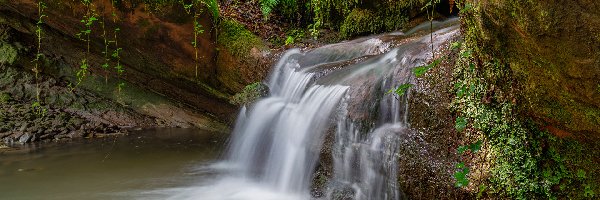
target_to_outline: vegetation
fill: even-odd
[[[17,49],[11,45],[6,43],[2,41],[0,41],[0,65],[8,64],[9,65],[14,64],[12,63],[16,60],[18,53]]]
[[[594,163],[593,158],[598,156],[597,147],[568,138],[558,138],[539,128],[544,126],[522,114],[524,110],[517,102],[523,97],[517,87],[518,83],[509,66],[502,60],[493,57],[482,50],[478,42],[481,40],[477,26],[471,26],[469,15],[478,14],[473,11],[464,13],[466,20],[465,40],[463,45],[455,45],[461,49],[454,74],[456,81],[455,87],[456,97],[453,104],[453,108],[460,117],[457,118],[457,129],[466,129],[464,136],[472,140],[482,140],[484,148],[489,154],[481,155],[483,160],[478,162],[491,162],[490,169],[478,169],[482,171],[489,171],[489,178],[479,177],[477,184],[481,194],[487,194],[491,196],[502,195],[506,197],[517,199],[559,199],[567,198],[582,199],[595,197],[598,190],[597,183],[585,175],[598,173],[598,168]]]
[[[465,187],[469,185],[469,182],[468,175],[470,171],[469,166],[468,168],[464,162],[459,162],[456,167],[458,171],[454,173],[454,177],[456,180],[455,186],[458,187]],[[461,146],[457,148],[458,154],[464,154],[468,151],[469,151],[473,154],[477,153],[481,148],[482,144],[481,140],[478,141],[469,145],[467,145]],[[458,117],[456,121],[456,127],[457,131],[461,132],[462,131],[466,128],[467,122],[466,118]]]
[[[230,103],[236,105],[247,105],[254,102],[258,99],[262,97],[264,97],[268,95],[268,87],[262,83],[261,82],[257,82],[246,86],[243,90],[243,91],[235,95],[230,98]]]
[[[241,24],[233,20],[225,19],[220,24],[220,33],[218,38],[217,43],[221,45],[230,52],[230,53],[239,58],[243,58],[247,57],[250,53],[252,48],[257,47],[262,47],[262,43],[261,39],[248,30]]]
[[[445,60],[456,59],[453,74],[453,101],[451,107],[454,113],[449,123],[460,137],[456,150],[458,161],[453,172],[447,175],[454,177],[454,186],[477,194],[479,198],[492,197],[519,199],[592,199],[600,196],[598,159],[600,155],[597,142],[568,137],[571,130],[584,132],[597,130],[600,124],[600,110],[588,102],[599,100],[600,86],[597,82],[585,83],[585,93],[575,93],[564,90],[574,88],[563,81],[570,77],[585,76],[562,68],[547,55],[554,55],[538,49],[532,53],[510,48],[505,45],[520,42],[527,44],[538,44],[527,39],[510,42],[490,39],[506,36],[500,33],[489,31],[495,22],[492,17],[485,14],[475,1],[456,1],[462,17],[464,40],[449,44],[456,57],[435,56],[432,33],[431,37],[432,63],[413,68],[412,73],[420,79]],[[75,35],[83,47],[75,75],[70,84],[71,93],[94,72],[101,70],[105,85],[111,84],[120,93],[125,86],[124,48],[129,47],[119,41],[122,37],[119,25],[123,16],[119,16],[117,7],[127,4],[145,4],[148,10],[159,12],[165,5],[176,6],[191,20],[186,24],[187,34],[182,34],[186,52],[193,52],[194,77],[198,79],[203,60],[220,58],[204,56],[200,38],[205,36],[215,40],[219,52],[225,52],[243,60],[254,54],[261,54],[266,49],[261,38],[251,31],[248,25],[240,21],[221,17],[217,0],[137,0],[133,1],[111,0],[110,7],[100,9],[93,0],[78,0],[73,3],[86,8],[78,26],[82,29]],[[317,38],[325,28],[337,31],[342,39],[407,28],[410,17],[418,16],[429,21],[431,29],[441,0],[374,1],[352,0],[256,0],[266,22],[283,16],[281,24],[291,22],[290,26],[282,31],[286,36],[278,42],[289,47],[310,36]],[[524,35],[531,33],[553,37],[559,34],[549,31],[556,22],[548,17],[553,11],[542,6],[536,7],[529,2],[510,0],[507,5],[512,23],[505,26]],[[27,102],[29,108],[39,116],[47,116],[49,107],[40,96],[40,74],[44,69],[45,24],[48,6],[42,1],[37,1],[37,13],[35,27],[31,27],[33,42],[28,46],[36,85],[35,101]],[[268,94],[268,88],[259,81],[243,87],[242,83],[234,90],[244,89],[228,99],[231,104],[247,105]],[[7,41],[7,33],[0,32],[0,66],[17,64],[25,49]],[[387,95],[405,96],[415,85],[404,83],[388,90]],[[14,96],[0,91],[0,103],[13,102]],[[205,13],[212,15],[214,24],[201,24]],[[102,61],[93,61],[92,54],[102,51]],[[227,80],[242,78],[238,74],[230,73]],[[550,80],[543,80],[534,76],[538,71]],[[553,86],[551,91],[541,91],[540,86]],[[590,44],[598,44],[591,40],[600,38],[598,34],[590,36]],[[557,52],[559,59],[566,59],[565,52]],[[598,61],[577,60],[577,64]],[[214,35],[203,35],[210,31],[219,31]],[[108,79],[112,73],[118,81]],[[93,51],[95,46],[102,46],[101,50]],[[551,99],[541,99],[543,95],[551,96]],[[567,136],[562,136],[557,133],[565,132]],[[232,71],[239,72],[237,65]]]
[[[402,84],[394,89],[390,89],[386,94],[386,95],[394,93],[395,94],[398,96],[402,96],[406,94],[408,91],[413,85],[409,83],[404,83],[406,84]]]
[[[340,33],[342,37],[347,38],[355,36],[364,35],[371,33],[376,33],[383,29],[383,20],[378,17],[380,16],[375,15],[372,11],[363,9],[355,8],[348,15],[344,20],[340,28]]]
[[[267,21],[270,14],[277,11],[284,16],[290,19],[299,20],[298,23],[306,25],[313,37],[318,37],[320,29],[327,28],[341,31],[342,38],[346,38],[373,33],[379,33],[385,31],[391,31],[404,28],[409,17],[408,12],[412,9],[423,6],[428,2],[424,0],[390,1],[384,0],[369,1],[351,0],[260,0],[261,9]],[[310,17],[295,17],[293,15],[308,16]]]

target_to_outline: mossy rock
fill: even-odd
[[[225,19],[219,24],[218,44],[223,47],[228,51],[234,56],[238,58],[243,58],[248,57],[251,52],[252,48],[265,49],[267,47],[263,44],[261,39],[247,29],[241,24],[235,20]]]
[[[267,96],[269,92],[269,87],[264,84],[260,82],[257,82],[246,86],[243,90],[243,91],[231,97],[230,102],[231,104],[238,105],[246,105],[254,102],[260,98],[263,97]]]
[[[573,1],[555,0],[547,1],[525,0],[501,0],[497,1],[469,1],[472,9],[463,11],[463,25],[466,48],[461,53],[469,52],[467,57],[457,66],[455,75],[459,82],[474,85],[474,94],[457,99],[459,113],[469,118],[469,123],[473,128],[469,134],[481,134],[488,143],[490,161],[483,161],[491,164],[487,181],[488,195],[505,199],[595,199],[599,193],[598,143],[600,136],[600,93],[597,89],[600,78],[600,42],[595,38],[600,30],[600,4],[589,1]]]
[[[267,47],[260,38],[245,28],[243,24],[231,19],[226,19],[220,22],[217,41],[219,50],[217,60],[217,78],[221,85],[221,89],[229,93],[234,94],[242,91],[247,84],[253,83],[264,79],[268,72],[269,64],[264,63],[265,59],[264,55],[269,51]]]
[[[366,35],[371,33],[375,33],[381,31],[383,27],[382,19],[371,10],[355,8],[345,19],[343,23],[340,28],[340,32],[342,37],[347,38],[357,36]]]
[[[521,107],[535,118],[565,131],[570,135],[586,138],[600,138],[600,92],[597,87],[600,77],[600,22],[600,4],[594,1],[578,0],[571,1],[565,0],[535,1],[527,0],[501,0],[481,2],[470,1],[474,9],[465,16],[466,32],[466,38],[471,38],[473,43],[478,44],[476,51],[479,56],[488,56],[496,58],[509,66],[521,90],[517,91],[522,97]]]

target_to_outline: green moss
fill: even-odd
[[[16,59],[17,59],[18,51],[11,45],[0,41],[0,64],[13,64]]]
[[[547,119],[553,123],[577,134],[599,134],[595,117],[588,114],[590,109],[600,111],[597,98],[584,95],[595,93],[596,82],[592,81],[598,74],[595,63],[581,60],[582,57],[594,59],[600,58],[598,48],[600,41],[595,39],[600,32],[595,26],[600,20],[595,19],[581,20],[579,15],[571,13],[587,13],[599,6],[585,2],[582,6],[557,6],[553,4],[540,4],[536,1],[503,0],[492,2],[483,2],[467,1],[475,6],[472,12],[463,16],[467,31],[466,35],[473,38],[471,42],[478,45],[474,48],[478,56],[482,56],[489,60],[492,56],[508,65],[521,88],[519,92],[526,102],[517,106],[536,118]],[[590,48],[582,43],[592,43]]]
[[[506,52],[513,53],[520,50],[508,49],[512,46],[506,44],[509,40],[497,40],[493,38],[511,38],[500,31],[487,28],[489,21],[481,19],[489,15],[496,16],[500,11],[491,10],[483,16],[477,5],[474,11],[463,17],[465,43],[462,52],[473,52],[471,56],[461,57],[457,62],[454,75],[458,92],[463,88],[473,88],[457,96],[453,103],[453,108],[461,116],[469,118],[471,129],[468,135],[477,135],[486,141],[489,151],[490,175],[484,183],[489,186],[488,196],[516,199],[586,199],[597,197],[600,168],[597,164],[600,154],[598,141],[580,142],[571,138],[557,138],[542,129],[548,125],[545,121],[536,121],[531,118],[530,107],[536,108],[532,111],[552,121],[569,122],[579,121],[571,127],[580,126],[587,128],[597,127],[599,113],[597,108],[575,101],[572,93],[563,91],[557,83],[562,77],[556,63],[536,53],[524,53],[532,65],[524,65],[526,61],[504,57]],[[512,18],[520,18],[520,26],[527,27],[533,24],[528,17],[524,17],[518,9],[514,9]],[[534,76],[545,75],[548,80],[540,81]]]
[[[2,92],[0,92],[0,103],[6,103],[10,101],[11,101],[12,98],[11,98],[10,94]]]
[[[235,95],[230,99],[230,103],[236,105],[246,105],[251,103],[262,97],[268,95],[268,90],[269,90],[267,86],[259,82],[257,82],[246,86],[243,90],[243,91]]]
[[[345,19],[341,26],[340,31],[342,37],[347,38],[355,36],[366,35],[370,33],[373,33],[381,31],[383,27],[383,23],[380,17],[374,14],[372,11],[368,10],[355,8]]]
[[[253,48],[256,48],[261,50],[266,48],[262,43],[261,39],[248,30],[241,24],[234,20],[226,19],[221,22],[220,24],[218,40],[217,41],[219,45],[223,47],[227,50],[233,55],[238,58],[244,58],[248,56]]]
[[[510,84],[510,75],[508,67],[501,67],[494,70],[485,70],[470,67],[471,59],[463,58],[458,61],[455,73],[456,80],[458,85],[468,85],[470,89],[463,95],[458,95],[453,104],[453,109],[458,111],[459,115],[467,117],[475,131],[469,134],[480,134],[488,143],[492,158],[490,171],[488,195],[497,196],[503,196],[516,199],[543,199],[572,198],[576,199],[589,198],[597,192],[596,179],[577,177],[577,172],[584,171],[588,174],[598,174],[600,170],[593,159],[600,156],[597,145],[580,143],[572,139],[559,139],[539,129],[539,125],[529,118],[521,116],[518,110],[518,105],[514,104],[499,91],[491,95],[488,91],[492,88],[506,88],[500,80]],[[492,103],[484,103],[481,99],[492,98]],[[580,189],[585,185],[589,186],[588,193]],[[486,80],[481,78],[485,77],[496,77],[497,80]],[[555,107],[562,107],[559,103]],[[595,112],[588,115],[596,115]],[[495,76],[490,76],[489,72]]]

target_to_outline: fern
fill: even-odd
[[[266,19],[273,10],[279,3],[279,0],[260,0],[261,10],[265,18]]]

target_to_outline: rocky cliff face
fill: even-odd
[[[600,138],[600,2],[588,0],[561,0],[539,1],[511,0],[497,0],[495,1],[469,1],[476,11],[465,20],[467,36],[474,39],[480,54],[495,58],[508,66],[519,84],[513,88],[523,97],[519,102],[527,113],[548,125],[544,128],[558,136],[574,136],[578,138]]]
[[[184,107],[208,118],[213,118],[226,123],[232,122],[235,114],[236,107],[228,103],[228,96],[239,91],[247,84],[261,80],[269,67],[267,63],[260,63],[264,67],[254,70],[240,70],[240,64],[255,60],[264,54],[235,56],[238,52],[217,41],[220,27],[214,25],[212,13],[204,11],[196,17],[201,27],[196,39],[197,49],[193,47],[194,35],[194,14],[187,11],[178,3],[166,3],[162,5],[149,5],[136,1],[120,1],[112,6],[110,0],[95,1],[88,7],[79,1],[43,0],[47,7],[43,12],[45,16],[41,25],[42,36],[40,49],[45,63],[41,70],[43,74],[52,76],[58,80],[72,83],[77,82],[76,74],[85,59],[89,65],[89,72],[79,87],[142,111],[143,114],[162,116],[174,115],[170,110],[174,107]],[[33,60],[37,48],[36,25],[39,14],[37,2],[29,0],[7,1],[1,0],[0,5],[0,25],[7,38],[4,42],[16,47],[18,56],[13,65],[28,72],[33,69]],[[105,61],[105,39],[109,40],[109,56],[117,47],[122,49],[120,56],[120,64],[124,66],[125,72],[119,75],[116,70],[117,60],[111,57],[109,62]],[[90,29],[89,53],[86,38],[80,38],[81,31],[89,30],[82,21],[90,8],[97,19]],[[118,94],[117,89],[120,82],[125,82],[124,93]],[[254,49],[252,45],[260,46],[260,39],[242,48]],[[101,67],[105,62],[110,66],[106,70]],[[170,103],[154,100],[158,99],[169,99]],[[116,40],[113,35],[114,29],[118,29]],[[180,121],[188,117],[193,114],[185,114]],[[198,122],[188,122],[194,125]]]

